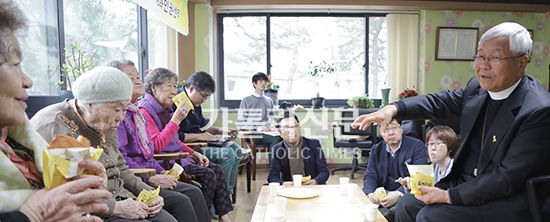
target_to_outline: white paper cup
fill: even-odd
[[[378,205],[376,204],[368,204],[364,206],[365,210],[366,216],[367,221],[372,222],[377,220],[378,212]]]
[[[279,182],[273,182],[269,183],[270,196],[277,196],[280,184]]]
[[[294,187],[300,187],[302,184],[302,180],[303,176],[301,175],[293,175],[293,181]]]
[[[286,208],[286,206],[287,198],[283,197],[276,197],[274,198],[275,206],[275,212],[282,213],[284,213]]]
[[[350,178],[348,177],[341,177],[339,178],[340,184],[340,188],[344,190],[347,189],[347,184],[349,184],[349,182]]]
[[[284,214],[283,213],[275,212],[276,213],[271,213],[269,217],[271,219],[268,221],[273,222],[283,222],[284,216]]]
[[[347,183],[347,195],[351,197],[355,197],[357,193],[357,188],[358,188],[357,184],[353,183],[349,183],[348,185]]]

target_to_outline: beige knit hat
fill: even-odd
[[[133,89],[133,83],[126,74],[115,68],[99,66],[85,73],[76,79],[73,88],[74,97],[84,104],[104,103],[127,100],[131,100]]]

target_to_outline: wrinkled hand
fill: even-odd
[[[411,189],[410,182],[410,177],[407,177],[403,178],[399,177],[396,181],[395,179],[395,182],[399,183],[404,186],[405,186],[410,189]]]
[[[171,121],[172,121],[178,125],[185,119],[188,114],[190,110],[191,106],[189,103],[181,103],[174,112],[172,116]]]
[[[150,177],[148,181],[149,184],[154,187],[158,187],[160,184],[161,189],[170,189],[168,190],[174,189],[177,185],[177,181],[175,177],[167,175],[157,174],[157,175]]]
[[[208,167],[209,163],[209,159],[205,156],[197,152],[194,152],[191,157],[196,162],[200,165],[204,167]]]
[[[205,141],[217,141],[218,139],[217,137],[208,132],[203,132],[205,133],[201,133],[199,136],[200,139],[198,140]]]
[[[305,183],[302,184],[304,185],[317,185],[317,181],[315,179],[311,179],[311,180]]]
[[[367,195],[367,196],[372,203],[375,204],[380,205],[380,203],[376,197],[375,198],[373,193],[371,193]]]
[[[382,134],[387,126],[391,121],[392,117],[397,114],[397,108],[395,105],[391,104],[373,113],[361,115],[352,123],[351,127],[355,129],[357,128],[361,130],[366,130],[372,123],[376,123],[380,125],[380,133]]]
[[[83,178],[71,181],[52,189],[42,189],[31,195],[19,209],[24,214],[33,222],[58,222],[81,221],[102,221],[99,217],[93,216],[89,217],[83,216],[87,213],[102,211],[100,212],[108,212],[108,206],[104,203],[98,202],[99,199],[107,199],[111,198],[111,194],[107,190],[101,189],[96,189],[104,184],[104,179],[96,176],[88,176],[87,178]]]
[[[104,183],[100,186],[97,188],[102,189],[106,189],[107,185],[108,178],[107,177],[106,171],[102,163],[92,160],[86,159],[79,162],[78,166],[83,169],[90,171],[94,173],[94,175],[101,177],[104,179]],[[73,180],[76,180],[86,178],[90,178],[94,176],[90,175],[84,174],[73,178]]]
[[[158,196],[157,199],[151,202],[148,207],[148,215],[149,217],[153,217],[158,214],[164,205],[164,202],[162,197],[160,196]]]
[[[116,216],[121,218],[134,220],[147,218],[148,214],[148,206],[145,204],[134,200],[129,198],[123,201],[117,201],[113,212],[113,216]]]
[[[273,132],[277,131],[277,127],[276,126],[272,124],[272,125],[269,126],[270,131],[274,131]]]
[[[293,185],[293,182],[289,181],[285,182],[284,181],[283,186],[289,186]]]
[[[441,203],[450,203],[450,201],[449,196],[447,191],[436,187],[431,187],[419,186],[418,189],[419,191],[426,192],[426,194],[422,195],[415,195],[416,198],[426,203],[426,204]]]
[[[386,197],[379,200],[381,205],[385,207],[385,208],[389,208],[396,204],[398,200],[400,197],[399,193],[395,191],[390,191],[392,192],[388,192]]]

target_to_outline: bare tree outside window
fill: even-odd
[[[385,17],[345,16],[309,16],[305,15],[295,16],[283,15],[285,16],[270,15],[272,16],[229,16],[223,18],[223,57],[224,95],[226,100],[239,100],[251,93],[251,76],[257,72],[271,73],[273,83],[280,85],[279,94],[279,99],[288,100],[299,99],[306,100],[316,96],[317,92],[327,99],[335,99],[346,100],[351,97],[365,94],[367,76],[369,81],[369,95],[373,98],[381,98],[380,91],[386,77],[385,63],[386,57],[386,34]],[[324,74],[322,78],[308,75],[312,64],[324,63],[333,65],[334,72]],[[368,41],[369,69],[367,74],[365,53],[367,33],[365,33],[367,22],[369,26]],[[269,19],[270,41],[267,45],[266,23]],[[267,53],[270,53],[270,61],[267,61]],[[271,68],[266,71],[268,62]]]

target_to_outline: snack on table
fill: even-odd
[[[373,194],[375,198],[377,198],[379,200],[388,196],[387,195],[385,188],[384,190],[384,187],[378,187],[374,192]]]

